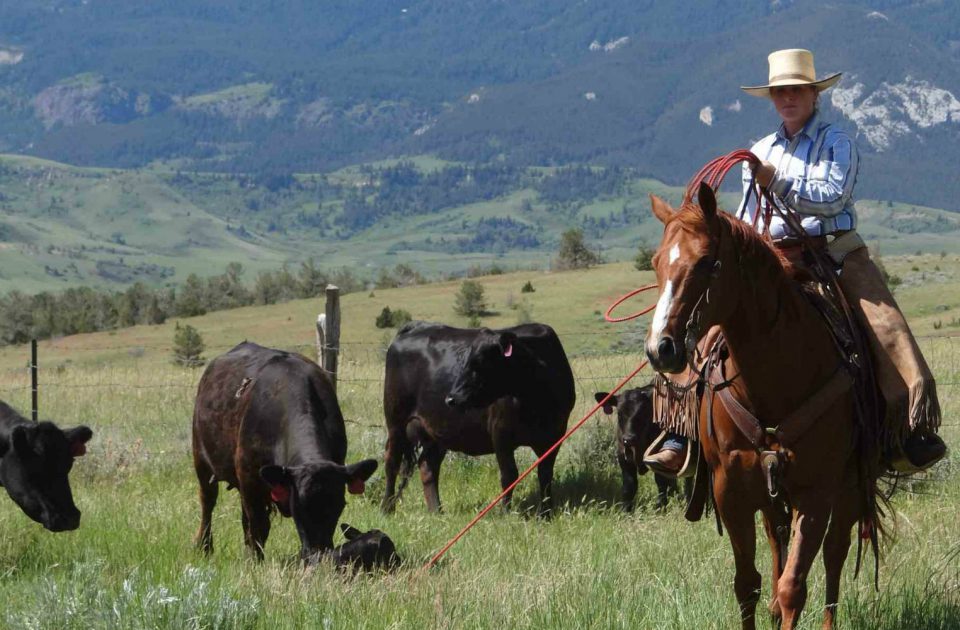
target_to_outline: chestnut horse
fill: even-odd
[[[774,427],[816,394],[837,373],[840,357],[822,316],[803,296],[787,262],[751,226],[717,210],[714,192],[703,183],[698,192],[699,205],[689,201],[675,211],[664,201],[651,195],[653,214],[665,224],[662,241],[653,259],[660,295],[646,345],[646,354],[657,372],[678,374],[686,369],[689,361],[686,336],[692,319],[697,342],[712,327],[719,327],[726,340],[729,355],[722,363],[733,397],[767,428]],[[739,604],[743,629],[755,629],[755,612],[760,595],[761,577],[755,567],[756,539],[754,513],[761,511],[774,559],[773,594],[769,611],[786,628],[795,628],[806,601],[808,574],[821,545],[826,575],[825,628],[833,628],[842,568],[849,550],[851,531],[859,519],[868,532],[876,522],[875,479],[862,474],[855,440],[854,393],[848,386],[821,406],[804,432],[782,448],[786,462],[780,486],[788,498],[792,514],[777,509],[770,497],[758,449],[738,427],[718,396],[704,396],[696,422],[705,460],[712,475],[712,489],[717,512],[730,537],[736,564],[734,591]],[[788,557],[782,559],[776,529],[778,521],[793,529]]]

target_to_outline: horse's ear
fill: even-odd
[[[659,219],[662,223],[666,224],[672,217],[673,213],[673,209],[663,200],[656,195],[650,194],[651,205],[654,216]]]
[[[710,186],[705,182],[701,182],[698,191],[697,196],[699,205],[708,223],[712,224],[716,217],[717,211],[717,204],[714,192]]]

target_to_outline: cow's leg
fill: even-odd
[[[823,540],[830,514],[830,504],[824,496],[811,493],[795,498],[796,504],[793,528],[794,538],[784,570],[777,586],[777,596],[783,615],[782,629],[791,630],[796,627],[805,604],[807,595],[807,579],[810,568]]]
[[[440,467],[447,451],[434,442],[424,443],[419,459],[419,466],[424,495],[428,511],[436,513],[441,512],[441,505],[438,486],[439,482]]]
[[[258,561],[263,561],[263,552],[270,529],[269,509],[266,503],[247,496],[241,488],[242,515],[245,537],[245,543],[251,555]]]
[[[506,441],[494,443],[495,453],[499,469],[501,488],[505,490],[509,486],[518,478],[519,474],[514,455],[514,445]],[[512,497],[512,490],[505,494],[502,500],[502,507],[504,511],[508,511]]]
[[[860,518],[860,497],[855,484],[852,483],[839,494],[834,506],[829,525],[823,544],[823,561],[825,569],[825,603],[823,629],[832,630],[834,626],[839,597],[840,581],[842,570],[849,551],[851,530]],[[856,474],[855,470],[847,474]]]
[[[662,510],[666,507],[669,497],[678,492],[678,488],[676,480],[656,473],[654,477],[658,490],[657,502],[656,506],[658,511]]]
[[[617,459],[621,470],[622,482],[621,507],[624,512],[632,512],[634,508],[636,494],[638,487],[638,481],[637,477],[638,473],[636,463],[631,459],[626,457],[618,452]]]
[[[381,506],[381,510],[386,513],[392,513],[395,509],[399,497],[396,487],[397,479],[405,460],[411,458],[412,447],[406,433],[406,427],[402,424],[391,424],[386,445],[384,457],[385,465],[385,491]],[[403,473],[408,477],[411,471],[405,469]],[[405,485],[405,478],[401,483],[401,487]]]
[[[559,447],[549,454],[538,466],[538,478],[540,490],[540,504],[538,516],[549,517],[553,509],[553,503],[552,488],[555,462],[559,451]],[[546,447],[534,450],[538,458],[542,456],[552,445]],[[518,476],[514,465],[514,479]]]
[[[219,485],[208,465],[199,458],[195,458],[195,468],[199,485],[199,496],[201,511],[201,519],[199,528],[194,540],[196,546],[206,554],[212,553],[213,549],[211,522],[213,510],[217,502]]]

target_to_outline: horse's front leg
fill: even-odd
[[[782,613],[777,596],[777,586],[786,557],[781,555],[781,546],[778,538],[777,527],[790,526],[790,516],[774,506],[769,506],[762,509],[763,522],[772,558],[772,595],[768,608],[776,626],[782,621]],[[789,540],[789,531],[787,535]]]
[[[830,501],[821,494],[811,493],[795,497],[795,504],[793,525],[794,537],[784,570],[777,585],[777,598],[783,615],[782,630],[791,630],[796,627],[805,604],[807,595],[807,580],[811,566],[822,543],[828,525],[830,513]]]
[[[755,630],[755,620],[756,608],[760,597],[761,577],[755,566],[756,544],[756,533],[754,520],[755,508],[744,500],[746,493],[736,487],[731,487],[722,469],[715,469],[714,490],[717,501],[717,510],[728,533],[734,554],[736,571],[734,583],[734,589],[740,610],[741,622],[743,630]]]

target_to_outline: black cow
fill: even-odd
[[[513,451],[520,446],[530,446],[539,457],[564,434],[575,399],[573,375],[557,334],[548,325],[528,324],[500,330],[480,329],[460,329],[433,323],[413,322],[402,327],[387,351],[384,396],[384,407],[388,437],[385,454],[386,482],[383,510],[392,511],[397,497],[396,480],[401,464],[405,462],[401,491],[411,471],[415,445],[422,448],[419,465],[428,510],[440,511],[438,484],[440,465],[448,449],[472,455],[495,453],[500,470],[501,487],[505,488],[519,477]],[[557,450],[538,466],[542,514],[552,508],[551,485]],[[504,497],[503,506],[509,507],[510,494]]]
[[[343,418],[334,389],[324,372],[314,363],[301,356],[244,342],[212,361],[203,374],[198,389],[193,420],[193,457],[200,488],[201,522],[195,543],[207,553],[212,551],[211,515],[218,495],[219,480],[240,490],[245,543],[256,558],[263,559],[263,548],[269,534],[271,508],[275,508],[284,516],[293,516],[300,539],[302,559],[333,548],[332,535],[345,505],[344,490],[362,494],[365,482],[378,466],[374,459],[344,466],[347,442]]]
[[[622,475],[622,508],[629,512],[633,510],[638,486],[637,476],[645,474],[648,469],[642,462],[645,451],[658,436],[662,430],[653,422],[652,384],[641,388],[634,388],[613,396],[604,405],[603,410],[608,415],[617,410],[616,446],[617,450],[617,459]],[[666,505],[669,495],[677,492],[677,480],[654,473],[654,477],[658,490],[657,508],[662,508]],[[607,397],[608,392],[597,392],[594,397],[599,404]]]
[[[75,458],[86,453],[86,444],[94,434],[86,425],[63,430],[50,422],[35,423],[25,418],[4,402],[0,401],[0,484],[24,513],[52,532],[75,530],[79,525],[81,513],[74,503],[68,477]]]
[[[401,564],[401,560],[391,539],[381,530],[373,529],[364,533],[345,523],[341,523],[340,527],[347,541],[330,552],[330,556],[338,568],[345,570],[351,570],[355,573],[361,570],[370,571],[377,569],[391,570],[397,568]]]

